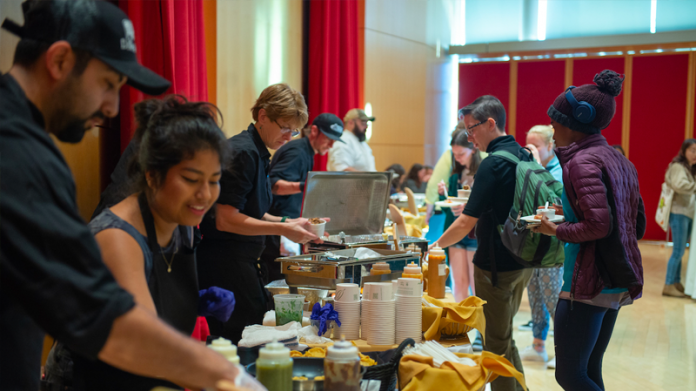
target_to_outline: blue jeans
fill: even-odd
[[[555,324],[556,380],[565,391],[597,391],[604,390],[602,374],[602,366],[603,356],[610,341],[619,310],[612,309],[585,304],[564,299],[559,299],[556,311]]]
[[[669,218],[669,222],[673,240],[673,251],[668,263],[665,284],[668,285],[674,284],[680,282],[682,259],[691,230],[692,223],[692,219],[684,215],[676,214],[671,214]]]

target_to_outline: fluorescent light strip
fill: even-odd
[[[538,3],[537,29],[537,39],[540,41],[544,41],[546,38],[547,11],[547,0],[539,0]]]
[[[656,31],[656,16],[657,0],[651,0],[651,7],[650,28],[650,33],[654,34]]]

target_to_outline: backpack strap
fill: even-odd
[[[518,157],[511,153],[507,151],[496,151],[492,153],[488,156],[496,156],[504,159],[516,165],[516,164],[520,163],[520,159]]]

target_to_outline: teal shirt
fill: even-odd
[[[562,169],[559,162],[558,158],[554,154],[554,156],[549,162],[546,167],[545,167],[547,171],[549,171],[556,181],[563,183],[562,175],[563,175]]]
[[[565,259],[564,264],[563,281],[562,292],[570,292],[575,264],[579,253],[580,247],[580,243],[565,243],[564,250]],[[572,208],[568,207],[563,208],[564,217],[566,222],[575,223],[579,222],[573,212]],[[607,294],[627,292],[627,289],[623,288],[616,288],[612,289],[606,289],[602,290],[601,294]],[[565,187],[562,194],[562,205],[571,205],[566,195]]]

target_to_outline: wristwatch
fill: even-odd
[[[286,216],[283,216],[281,219],[281,223],[287,222],[285,221],[290,217]]]

